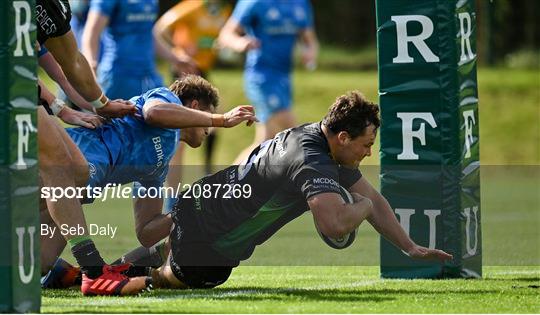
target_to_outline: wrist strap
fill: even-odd
[[[224,120],[224,115],[220,114],[212,114],[211,119],[212,123],[212,127],[224,127],[225,119]]]
[[[109,99],[105,96],[103,92],[102,92],[101,96],[97,99],[89,103],[94,107],[94,108],[99,109],[107,105],[109,101]]]
[[[55,98],[55,99],[50,106],[49,106],[53,114],[53,115],[58,116],[59,113],[64,109],[65,105],[64,101],[60,100],[62,99]]]

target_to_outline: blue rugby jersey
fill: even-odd
[[[298,36],[299,32],[304,29],[313,27],[312,9],[310,3],[306,0],[239,0],[232,15],[235,20],[239,22],[249,36],[257,38],[262,44],[260,48],[248,51],[245,67],[246,72],[250,72],[274,74],[289,74],[291,69],[293,49]]]
[[[152,29],[157,16],[158,8],[158,0],[92,0],[90,4],[90,11],[98,12],[110,18],[108,27],[106,28],[102,37],[102,51],[103,55],[99,67],[100,71],[107,72],[111,72],[124,74],[141,75],[154,72],[155,66],[155,59]]]
[[[167,88],[162,87],[147,91],[142,95],[134,97],[130,100],[134,103],[137,109],[137,116],[127,116],[123,118],[117,118],[99,128],[93,130],[80,127],[68,129],[68,133],[79,147],[89,163],[91,177],[88,184],[93,187],[103,187],[108,183],[123,184],[133,182],[138,182],[144,187],[161,187],[167,175],[169,162],[177,148],[180,137],[180,130],[155,127],[147,124],[142,115],[142,109],[148,101],[157,100],[182,105],[181,100]]]

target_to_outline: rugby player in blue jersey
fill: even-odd
[[[285,225],[307,211],[311,211],[319,231],[328,237],[339,238],[352,232],[366,219],[379,233],[412,258],[445,261],[453,256],[441,250],[426,248],[415,243],[402,228],[388,202],[362,175],[358,168],[360,163],[366,156],[370,156],[379,125],[378,106],[368,101],[357,91],[338,97],[322,121],[303,125],[280,132],[272,139],[264,142],[254,149],[246,161],[239,166],[231,166],[219,172],[201,179],[195,183],[201,187],[218,187],[225,184],[251,187],[249,193],[232,196],[226,192],[213,190],[210,194],[196,196],[187,190],[180,197],[168,219],[175,223],[170,231],[170,250],[165,264],[158,269],[140,270],[152,275],[156,287],[182,288],[212,288],[226,281],[234,267],[251,256],[256,247],[267,240]],[[350,191],[355,203],[345,203],[340,194],[341,186]],[[137,250],[125,256],[124,260],[139,263],[144,257],[136,257]]]
[[[255,107],[261,124],[257,124],[254,142],[239,155],[236,162],[240,162],[250,153],[252,149],[264,140],[272,138],[277,132],[295,125],[295,119],[290,109],[292,96],[291,79],[291,70],[293,58],[293,49],[298,38],[302,44],[302,60],[307,69],[315,68],[318,49],[318,44],[313,26],[312,8],[308,0],[292,0],[286,1],[264,0],[239,0],[231,17],[223,28],[218,39],[220,45],[230,48],[238,52],[247,52],[244,75],[244,90],[249,100]]]
[[[130,100],[136,105],[137,115],[115,119],[95,129],[77,128],[67,129],[68,134],[83,154],[83,165],[78,166],[86,168],[89,175],[78,180],[78,185],[103,188],[110,184],[123,184],[136,182],[136,189],[160,188],[167,174],[169,161],[176,149],[179,141],[183,141],[192,147],[200,146],[210,127],[233,127],[245,121],[250,124],[256,120],[252,107],[247,105],[239,106],[224,114],[213,114],[219,102],[218,91],[209,83],[199,76],[189,75],[176,81],[168,88],[155,88]],[[167,236],[170,229],[170,215],[162,214],[162,198],[141,197],[137,191],[134,196],[135,227],[137,236],[142,245],[149,247]],[[51,237],[42,235],[42,269],[47,270],[54,263],[66,244],[64,238],[58,233]],[[83,294],[106,294],[100,284],[96,282],[89,287],[84,287],[85,274],[83,277]],[[55,228],[54,222],[46,209],[42,209],[42,223]],[[44,281],[44,287],[56,286],[52,283],[63,276],[51,274]],[[53,272],[65,272],[66,268],[60,267]],[[82,203],[93,201],[85,198]]]

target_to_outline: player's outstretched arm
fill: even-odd
[[[196,109],[198,107],[198,103],[193,104],[193,100],[191,106],[194,108],[189,108],[186,106],[178,106],[178,104],[166,103],[158,101],[151,101],[143,106],[143,115],[147,124],[161,128],[180,129],[194,127],[224,127],[226,128],[233,127],[243,122],[247,122],[248,125],[259,120],[255,116],[253,107],[249,105],[241,105],[224,114],[215,114]]]
[[[431,249],[420,246],[410,239],[397,220],[388,201],[376,190],[371,185],[363,176],[362,178],[351,187],[351,192],[360,194],[370,199],[373,204],[373,211],[367,219],[374,228],[383,236],[412,258],[421,259],[433,259],[442,261],[451,260],[453,256],[441,250],[435,249]]]

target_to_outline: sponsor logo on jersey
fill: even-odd
[[[40,28],[44,31],[46,35],[49,35],[57,31],[57,27],[56,25],[45,9],[42,5],[36,5],[36,20]]]
[[[97,171],[96,167],[93,163],[89,162],[88,161],[89,172],[89,176],[92,178],[96,176]]]
[[[323,177],[321,178],[314,178],[313,180],[313,184],[318,185],[330,185],[334,186],[339,187],[339,184],[334,180],[330,178]]]
[[[286,151],[285,150],[283,144],[283,139],[280,137],[276,137],[275,139],[276,147],[277,151],[278,149],[279,157],[281,158],[288,152]]]
[[[163,165],[163,156],[164,158],[163,149],[161,143],[161,137],[159,136],[152,138],[152,140],[154,144],[154,150],[155,148],[157,162],[156,163],[156,167],[159,167]]]

